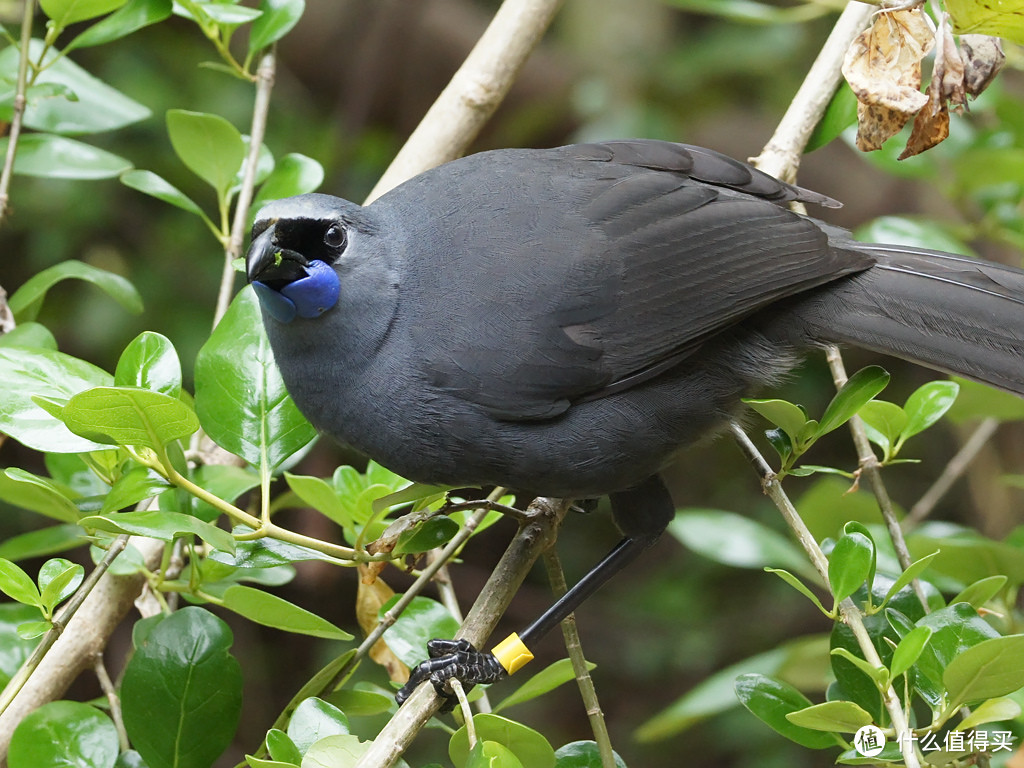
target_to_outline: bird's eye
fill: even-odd
[[[332,224],[327,229],[324,236],[324,241],[326,245],[332,248],[338,248],[342,246],[346,243],[346,233],[344,227],[338,224]]]

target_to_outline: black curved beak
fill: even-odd
[[[280,247],[276,242],[277,229],[275,225],[270,225],[252,241],[246,257],[246,271],[249,282],[260,282],[276,290],[296,280],[307,276],[308,260],[297,252]]]

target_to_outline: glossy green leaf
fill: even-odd
[[[72,595],[84,579],[85,572],[84,567],[63,558],[54,558],[45,562],[40,570],[38,578],[41,604],[48,612],[52,612],[55,607]]]
[[[77,22],[83,21],[109,13],[123,5],[126,0],[40,0],[40,6],[43,11],[55,24],[59,28],[66,27]]]
[[[950,661],[943,674],[943,680],[951,702],[966,703],[1007,695],[1024,687],[1024,635],[1011,635],[985,640],[965,650]]]
[[[0,559],[0,590],[11,598],[20,603],[37,606],[41,605],[40,593],[35,583],[22,568],[8,560]]]
[[[753,519],[730,512],[708,509],[686,509],[678,511],[667,530],[685,546],[710,559],[730,566],[747,568],[782,567],[812,579],[816,578],[816,573],[801,550],[785,536]]]
[[[576,741],[564,745],[555,752],[556,761],[555,768],[598,768],[602,767],[600,752],[596,742],[590,741]],[[626,763],[617,753],[613,753],[615,768],[626,768]]]
[[[971,255],[972,251],[966,244],[941,226],[933,219],[907,217],[903,216],[882,216],[873,220],[866,225],[858,228],[855,232],[857,239],[870,242],[880,242],[917,248],[925,248],[963,255]]]
[[[52,333],[43,325],[33,322],[21,322],[13,329],[0,336],[0,346],[11,346],[54,350],[58,348],[56,340]]]
[[[851,595],[866,582],[873,565],[875,554],[874,545],[870,538],[859,532],[853,532],[844,535],[839,539],[829,557],[829,581],[835,600],[839,602]]]
[[[862,672],[876,685],[883,686],[887,684],[889,679],[887,668],[874,665],[863,658],[844,647],[836,647],[831,650],[831,655],[839,657],[847,661]]]
[[[920,387],[909,396],[905,404],[904,409],[908,417],[908,423],[903,431],[902,438],[906,439],[926,429],[940,419],[953,405],[959,393],[959,386],[956,382],[939,380],[928,383]]]
[[[276,468],[315,437],[317,433],[300,413],[288,395],[264,331],[257,301],[251,287],[246,287],[235,298],[228,311],[197,356],[195,373],[196,407],[202,426],[209,436],[222,447],[258,467],[265,463],[270,470]]]
[[[803,410],[798,406],[786,401],[778,399],[744,399],[744,403],[785,432],[794,445],[799,443],[800,436],[807,421],[807,417]]]
[[[38,643],[21,639],[17,632],[17,628],[27,622],[37,619],[41,615],[35,606],[7,602],[0,604],[0,686],[5,686],[29,657]]]
[[[394,624],[384,634],[383,639],[398,658],[409,667],[414,667],[427,657],[427,643],[434,638],[452,639],[459,628],[459,623],[441,603],[426,597],[415,597]],[[381,618],[399,598],[398,594],[378,609]]]
[[[835,735],[814,730],[792,723],[786,716],[791,713],[811,706],[811,702],[795,688],[787,683],[756,673],[750,673],[739,676],[735,683],[736,694],[743,705],[760,720],[785,737],[805,747],[813,749],[823,749],[834,746],[839,742]]]
[[[995,698],[984,701],[980,704],[966,717],[957,725],[955,730],[962,731],[972,730],[983,724],[1015,719],[1021,715],[1022,711],[1021,705],[1016,701],[1010,698]]]
[[[765,571],[776,575],[807,598],[823,613],[827,615],[831,615],[814,593],[798,578],[794,575],[783,569],[779,569],[766,567]]]
[[[182,192],[158,175],[148,170],[130,170],[120,176],[120,181],[127,186],[134,189],[201,217],[205,219],[205,214],[199,206]]]
[[[252,211],[254,215],[266,203],[278,199],[314,191],[323,183],[324,173],[323,168],[317,161],[302,154],[293,153],[284,156],[277,163],[258,191],[252,203]]]
[[[986,385],[957,377],[952,378],[960,387],[959,396],[949,412],[950,419],[956,423],[962,423],[973,419],[991,417],[1004,421],[1017,421],[1024,420],[1024,398]]]
[[[351,640],[354,636],[317,615],[265,591],[241,585],[236,585],[227,589],[222,599],[225,607],[259,624],[290,632],[335,640]]]
[[[929,641],[933,633],[932,628],[925,626],[918,626],[901,638],[900,642],[894,650],[892,661],[890,665],[890,674],[893,679],[906,672],[919,658],[925,646]]]
[[[124,672],[121,693],[124,724],[132,743],[150,768],[209,768],[231,742],[239,721],[242,698],[242,680],[238,662],[229,652],[232,641],[230,629],[223,621],[202,608],[186,607],[164,618],[139,642]]]
[[[393,694],[393,690],[386,690],[367,683],[355,683],[353,688],[342,688],[335,691],[326,696],[327,701],[334,705],[344,712],[354,716],[372,716],[382,714],[392,709],[395,703]]]
[[[297,23],[301,17],[305,8],[305,0],[261,0],[259,7],[262,14],[254,20],[250,29],[249,52],[255,53],[268,46],[285,36]]]
[[[1024,45],[1024,2],[1020,0],[999,0],[999,2],[979,2],[975,0],[946,0],[944,6],[953,21],[953,31],[957,34],[984,34],[1002,38]]]
[[[829,701],[810,706],[787,714],[786,718],[795,725],[814,730],[854,733],[861,727],[872,723],[872,716],[852,701]]]
[[[18,175],[54,179],[81,180],[93,180],[113,178],[132,167],[130,161],[98,148],[66,137],[43,133],[25,134],[20,139],[13,172]],[[0,140],[0,153],[6,154],[8,139],[4,138]]]
[[[212,22],[218,25],[224,25],[232,27],[249,22],[259,17],[261,11],[237,4],[231,0],[198,0],[189,4],[189,8],[198,11],[203,22]],[[175,7],[175,13],[191,18],[196,17],[183,7],[181,3]]]
[[[1005,575],[998,574],[975,581],[950,600],[950,604],[961,602],[969,603],[976,610],[981,608],[1001,591],[1008,581]]]
[[[854,373],[828,404],[815,433],[819,437],[832,431],[848,421],[860,408],[883,390],[888,383],[890,376],[886,371],[878,366],[868,366]]]
[[[46,55],[45,67],[36,80],[36,86],[49,86],[49,92],[42,90],[37,98],[30,98],[24,117],[25,126],[44,133],[22,135],[19,140],[18,157],[47,134],[76,135],[92,134],[116,130],[149,118],[152,114],[148,108],[95,77],[67,57],[59,57],[52,48]],[[117,173],[108,172],[103,175],[78,175],[62,176],[68,169],[79,168],[78,173],[96,173],[104,166],[92,167],[100,157],[115,157],[78,142],[59,144],[60,154],[52,154],[52,159],[63,158],[66,169],[54,168],[52,174],[46,174],[42,158],[31,161],[32,173],[22,170],[24,174],[64,178],[107,178]],[[16,45],[0,50],[0,71],[17,72],[18,52]],[[43,54],[44,42],[37,39],[30,43],[30,56],[34,62]],[[6,106],[0,108],[0,117],[10,121],[11,109]],[[132,166],[127,161],[117,158],[123,165],[122,171]],[[77,159],[75,155],[89,151],[88,157]]]
[[[253,569],[264,569],[277,567],[308,560],[316,560],[342,565],[342,561],[311,549],[264,537],[257,539],[237,542],[234,557],[222,552],[211,552],[211,558],[240,568]],[[235,535],[251,534],[252,530],[244,526],[238,526],[233,531]]]
[[[246,467],[207,464],[199,467],[193,474],[193,481],[216,497],[232,503],[236,501],[242,494],[258,486],[260,482],[258,474]],[[214,520],[222,513],[205,502],[194,498],[192,514],[208,523]],[[274,541],[266,539],[259,539],[249,543],[256,544],[265,541]]]
[[[37,476],[20,468],[12,467],[0,473],[0,499],[10,504],[37,512],[51,518],[68,523],[78,523],[79,511],[73,500],[79,496],[73,490],[48,478]]]
[[[103,515],[124,509],[134,507],[141,501],[161,493],[171,487],[169,483],[152,470],[140,466],[136,466],[120,477],[104,499],[99,513]]]
[[[7,756],[7,768],[36,768],[64,766],[78,768],[112,768],[118,756],[119,745],[116,727],[107,715],[87,704],[71,701],[53,701],[43,705],[26,715],[13,732]]]
[[[510,751],[520,763],[531,768],[554,768],[555,764],[554,750],[543,736],[536,731],[526,726],[498,715],[490,714],[477,714],[473,720],[477,738],[481,741],[489,741],[496,742]],[[467,764],[470,751],[467,731],[464,725],[452,737],[449,743],[449,756],[457,768]]]
[[[863,421],[868,438],[882,448],[885,460],[889,460],[908,422],[907,414],[900,406],[886,401],[872,400],[863,405],[858,414]]]
[[[354,527],[354,521],[332,485],[320,478],[311,476],[296,475],[285,472],[285,478],[289,487],[302,502],[319,511],[332,520],[345,528],[350,528]]]
[[[423,553],[442,546],[458,533],[460,526],[453,520],[444,516],[438,516],[427,519],[400,535],[393,551],[395,555],[411,553]]]
[[[547,693],[576,678],[570,659],[564,658],[551,664],[531,677],[504,699],[494,706],[493,711],[497,713],[509,707],[531,700]],[[594,664],[587,662],[587,669],[591,670],[595,668]]]
[[[78,35],[64,48],[66,54],[74,49],[105,44],[122,38],[143,28],[168,18],[171,14],[173,4],[171,0],[130,0],[109,16],[88,27],[85,31]]]
[[[303,759],[302,768],[346,768],[350,766],[354,767],[370,748],[370,742],[362,742],[357,736],[350,734],[340,734],[326,737],[313,744],[306,753]]]
[[[286,764],[299,765],[303,755],[287,733],[277,728],[273,728],[267,732],[266,743],[268,752],[275,762]]]
[[[901,573],[887,593],[883,604],[891,599],[895,594],[908,585],[924,571],[931,563],[933,559],[937,556],[938,551],[920,558],[909,565],[906,570]]]
[[[55,525],[9,537],[0,542],[0,557],[15,561],[47,556],[77,548],[86,543],[84,532],[78,525]]]
[[[179,110],[170,110],[167,114],[167,128],[174,151],[186,166],[215,189],[219,196],[224,196],[232,185],[245,156],[245,144],[239,131],[225,119],[217,115]]]
[[[304,753],[317,741],[335,735],[345,735],[350,733],[348,719],[342,711],[325,701],[316,697],[310,697],[303,700],[296,708],[287,726],[287,734],[300,752]]]
[[[139,314],[143,309],[141,296],[129,281],[117,274],[74,260],[59,263],[43,270],[32,277],[10,296],[9,305],[19,323],[36,319],[49,289],[63,280],[73,279],[85,281],[102,290],[128,312]]]
[[[171,397],[177,398],[181,391],[182,374],[180,361],[172,343],[164,336],[158,333],[146,331],[135,338],[125,349],[120,356],[115,372],[115,385],[123,387],[132,386],[162,393]]]
[[[111,514],[103,516],[94,515],[82,518],[80,524],[85,528],[112,533],[116,535],[127,534],[145,536],[168,542],[185,535],[195,535],[219,550],[230,553],[234,551],[234,539],[228,532],[190,516],[180,513],[155,510],[146,510]]]
[[[88,439],[103,443],[128,446],[144,446],[158,451],[172,441],[189,436],[199,428],[198,418],[193,410],[180,399],[156,392],[130,387],[96,387],[73,396],[63,408],[62,419],[72,432]]]

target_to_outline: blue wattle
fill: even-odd
[[[340,282],[334,270],[323,261],[315,260],[304,267],[308,276],[294,281],[278,291],[259,281],[253,281],[252,285],[261,304],[272,317],[283,323],[290,323],[296,316],[308,319],[317,317],[331,308],[337,303],[340,293]]]
[[[259,281],[253,281],[252,285],[262,307],[273,317],[281,323],[289,323],[297,316],[297,309],[294,303],[279,292]]]
[[[317,317],[333,307],[337,303],[340,293],[340,281],[335,271],[323,261],[315,260],[305,267],[308,275],[287,285],[281,290],[281,294],[292,302],[296,308],[298,316],[307,319]]]

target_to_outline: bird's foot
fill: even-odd
[[[479,651],[467,640],[450,640],[434,639],[427,643],[429,659],[422,662],[411,672],[409,680],[395,696],[400,706],[424,680],[429,680],[439,695],[446,699],[440,711],[449,713],[456,704],[455,694],[449,682],[452,678],[459,680],[467,692],[477,683],[493,683],[508,674],[493,653]]]

